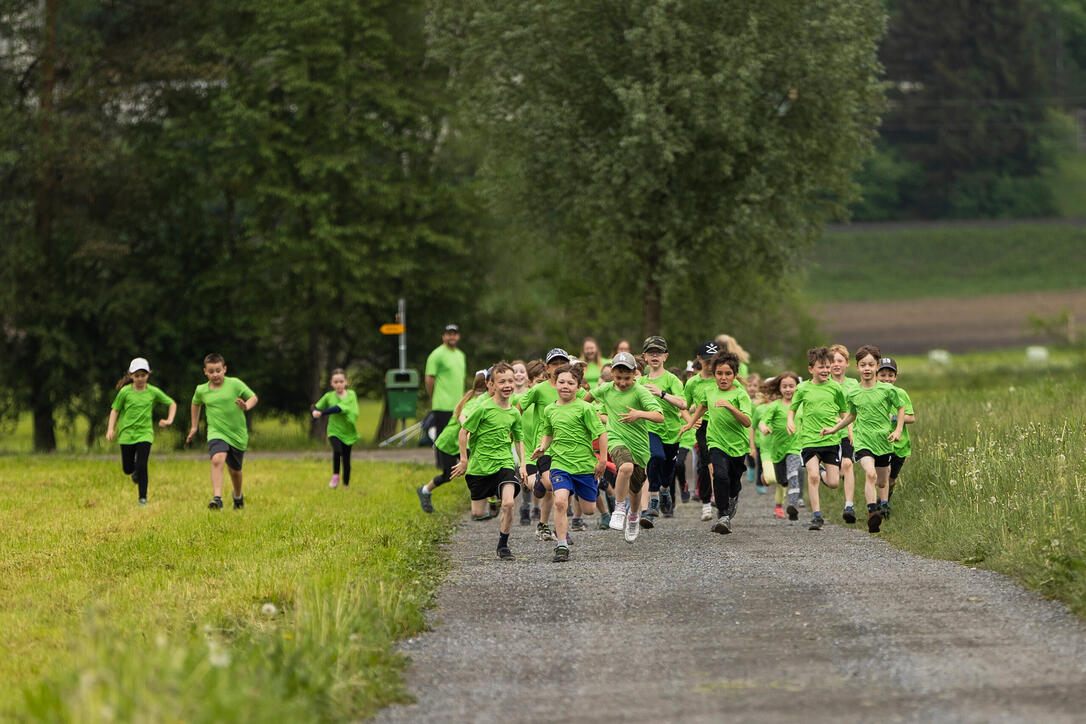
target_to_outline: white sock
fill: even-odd
[[[845,503],[845,507],[848,508],[853,508],[854,506],[854,501],[846,500]]]

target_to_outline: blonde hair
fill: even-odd
[[[726,350],[736,355],[739,361],[745,364],[750,362],[750,354],[744,350],[734,337],[727,334],[719,334],[714,340]]]

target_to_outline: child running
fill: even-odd
[[[881,505],[887,502],[890,459],[894,443],[900,439],[905,421],[905,407],[898,389],[892,385],[877,381],[876,373],[882,353],[876,346],[866,345],[858,349],[855,356],[860,377],[859,386],[847,394],[848,414],[835,425],[824,432],[827,437],[854,422],[856,457],[865,473],[865,495],[868,511],[868,528],[871,533],[879,532],[882,519]],[[892,415],[896,415],[896,428],[891,423]]]
[[[213,498],[207,506],[212,510],[221,510],[223,506],[222,498],[224,465],[229,470],[233,491],[233,506],[235,510],[244,508],[244,499],[242,491],[242,463],[248,440],[245,412],[250,410],[259,402],[256,394],[240,379],[226,376],[227,368],[223,357],[215,352],[205,356],[203,371],[209,381],[196,387],[190,408],[191,426],[185,442],[190,442],[198,430],[201,407],[207,407],[207,441],[210,458],[210,475],[213,491]]]
[[[837,488],[839,484],[840,445],[836,442],[827,443],[826,433],[848,410],[843,391],[837,383],[829,379],[832,356],[828,348],[818,347],[808,350],[808,368],[811,378],[797,387],[792,404],[788,411],[787,430],[789,434],[797,434],[796,421],[797,415],[803,416],[797,442],[801,449],[801,457],[807,472],[808,491],[812,512],[812,519],[809,525],[809,530],[821,530],[825,524],[820,507],[819,486],[821,481],[831,488]],[[825,479],[821,477],[820,464],[825,467]]]
[[[331,372],[330,383],[333,389],[320,398],[313,406],[312,416],[315,420],[330,414],[327,436],[333,452],[333,472],[328,488],[337,488],[341,481],[345,489],[349,487],[351,470],[351,452],[353,444],[357,442],[359,438],[356,425],[359,413],[357,396],[354,390],[349,389],[345,371],[339,367]],[[342,464],[342,479],[340,474]]]
[[[854,509],[855,477],[854,470],[855,448],[853,442],[853,428],[849,426],[839,431],[837,436],[841,450],[841,465],[840,470],[845,502],[842,516],[846,523],[853,524],[856,520]],[[834,344],[830,349],[832,359],[830,371],[832,380],[840,385],[847,399],[851,391],[860,385],[856,379],[845,376],[850,363],[848,350],[844,345]]]
[[[876,373],[879,381],[894,385],[898,390],[905,404],[905,426],[902,431],[901,439],[895,443],[890,462],[889,481],[889,488],[886,502],[881,511],[884,519],[889,517],[890,510],[889,501],[892,498],[898,477],[907,457],[911,456],[911,444],[908,425],[915,423],[915,413],[909,394],[903,389],[896,386],[898,374],[897,365],[894,359],[888,357],[884,357],[879,360],[879,368]]]
[[[701,520],[707,522],[713,519],[711,499],[713,492],[713,482],[710,476],[710,459],[707,446],[707,439],[709,419],[701,419],[700,427],[694,421],[688,422],[686,429],[695,429],[696,471],[696,480],[698,496],[702,504]],[[684,388],[684,396],[691,410],[696,405],[695,398],[716,386],[714,375],[711,366],[711,360],[721,349],[714,340],[708,340],[700,345],[696,353],[698,364],[698,374],[688,378]]]
[[[788,412],[793,402],[793,397],[801,378],[794,372],[788,371],[780,374],[765,384],[763,388],[769,397],[776,398],[764,411],[760,424],[765,444],[769,451],[778,485],[774,515],[778,518],[785,518],[785,512],[781,505],[787,502],[787,517],[793,521],[798,519],[797,505],[800,494],[800,471],[803,466],[797,436],[789,433],[787,428]]]
[[[640,492],[646,480],[646,469],[650,455],[647,422],[663,423],[664,415],[656,398],[643,386],[636,384],[635,377],[637,362],[629,352],[619,352],[611,360],[613,380],[595,387],[584,399],[588,402],[599,399],[607,416],[608,452],[616,467],[615,494],[616,501],[609,524],[611,529],[623,531],[624,539],[632,544],[638,536],[640,528],[639,517]]]
[[[529,441],[533,450],[537,448],[541,437],[539,423],[542,409],[558,400],[557,386],[555,378],[559,368],[569,365],[570,356],[563,348],[552,348],[545,357],[546,379],[517,398],[516,405],[521,415],[531,410],[535,421],[534,437]],[[550,475],[551,456],[544,455],[535,460],[536,474],[532,488],[534,497],[540,501],[541,512],[540,521],[537,526],[537,539],[544,541],[555,540],[548,522],[553,504]]]
[[[508,545],[512,524],[515,497],[520,493],[520,480],[527,477],[520,412],[509,403],[514,390],[512,366],[503,361],[494,365],[489,374],[494,397],[484,399],[464,422],[459,434],[459,459],[452,472],[452,478],[464,475],[470,495],[473,516],[481,516],[488,511],[487,499],[495,495],[500,498],[499,535],[496,553],[500,560],[516,560]],[[514,449],[510,447],[510,442],[514,443],[516,456],[520,461],[519,480],[514,469]],[[468,455],[469,442],[472,452],[469,460]]]
[[[452,417],[434,442],[435,453],[441,472],[430,481],[416,489],[423,512],[433,513],[432,495],[433,490],[451,480],[453,470],[459,460],[459,433],[463,423],[479,404],[488,399],[486,393],[488,389],[488,374],[486,370],[480,370],[475,373],[472,388],[461,399],[454,408]],[[479,520],[488,520],[491,516],[488,508]]]
[[[718,513],[718,518],[712,529],[715,533],[726,534],[732,533],[731,524],[735,516],[745,468],[744,460],[749,450],[749,428],[751,424],[751,400],[744,386],[735,384],[740,362],[735,353],[721,352],[714,356],[710,364],[715,380],[715,388],[705,388],[698,390],[692,415],[692,424],[708,413],[709,425],[707,444],[713,469],[714,495]]]
[[[555,377],[558,395],[557,401],[543,409],[539,422],[541,437],[539,445],[531,455],[534,460],[551,451],[551,481],[554,497],[555,528],[557,543],[554,554],[554,562],[568,561],[570,554],[567,539],[567,526],[566,511],[570,503],[570,496],[575,495],[585,504],[582,508],[584,514],[590,514],[597,497],[597,478],[602,476],[607,464],[607,435],[593,406],[576,398],[581,382],[568,365],[558,368]],[[598,440],[598,452],[593,452],[593,442]]]
[[[662,513],[671,515],[674,503],[671,488],[674,476],[674,468],[683,421],[680,411],[688,409],[683,393],[683,385],[675,375],[664,368],[668,355],[667,341],[661,336],[652,336],[643,341],[643,347],[647,368],[644,375],[638,378],[638,382],[660,399],[664,420],[661,425],[649,425],[650,457],[647,470],[650,497],[645,518],[651,519]]]
[[[156,386],[148,384],[150,369],[148,361],[143,357],[132,359],[126,374],[117,382],[117,394],[113,402],[107,425],[106,440],[113,441],[118,430],[123,472],[137,485],[139,505],[146,505],[148,492],[148,465],[149,455],[154,436],[152,414],[155,403],[168,405],[167,417],[158,422],[160,428],[166,428],[173,423],[177,407],[176,402]]]

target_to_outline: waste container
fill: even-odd
[[[419,379],[418,371],[414,369],[392,369],[387,371],[385,377],[388,413],[389,418],[404,420],[415,417],[417,410]]]

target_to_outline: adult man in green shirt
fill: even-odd
[[[450,421],[454,409],[463,395],[466,370],[466,357],[458,347],[460,332],[458,325],[450,323],[443,329],[442,344],[431,352],[427,359],[425,370],[425,384],[427,395],[432,399],[431,412],[427,417],[426,434],[432,443]]]

